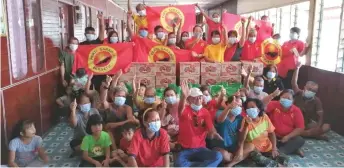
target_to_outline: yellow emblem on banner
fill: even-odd
[[[91,50],[91,51],[88,58],[88,66],[91,71],[98,73],[106,73],[112,70],[116,64],[117,60],[117,56],[118,56],[116,51],[114,48],[107,46],[99,46]]]
[[[166,7],[160,14],[160,23],[162,24],[163,28],[169,32],[173,32],[173,24],[177,24],[176,25],[178,28],[181,23],[182,28],[183,26],[185,21],[185,17],[182,11],[179,9],[175,7]]]
[[[148,58],[148,62],[166,61],[172,62],[176,62],[176,58],[174,52],[169,47],[161,45],[159,45],[154,47],[149,51]]]
[[[281,47],[278,42],[270,38],[265,40],[264,40],[261,45],[262,57],[260,57],[261,61],[266,65],[275,65],[280,63],[282,54],[282,50]]]

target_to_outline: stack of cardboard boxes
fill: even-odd
[[[246,72],[248,72],[248,68],[251,64],[253,67],[252,72],[252,76],[255,76],[253,77],[263,75],[264,64],[260,62],[255,62],[243,61],[242,64],[244,65],[242,65]]]
[[[179,63],[180,69],[180,78],[179,83],[183,82],[185,80],[189,83],[195,84],[199,84],[200,82],[200,77],[201,73],[200,66],[200,62],[181,62]]]
[[[164,88],[168,87],[169,84],[176,84],[176,63],[166,62],[157,62],[156,64],[155,62],[156,74],[156,88]]]
[[[221,64],[219,63],[215,63],[201,62],[201,85],[215,85],[215,84],[220,82]]]
[[[224,62],[226,63],[221,63],[220,83],[221,82],[237,83],[241,83],[242,79],[241,73],[242,67],[242,63],[240,62]]]

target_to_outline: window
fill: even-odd
[[[43,48],[44,48],[43,44],[42,31],[40,5],[40,0],[25,0],[24,3],[25,6],[26,20],[25,24],[27,37],[27,47],[29,48],[28,52],[30,53],[32,60],[32,68],[34,73],[36,73],[44,68],[44,52]]]
[[[6,22],[5,10],[4,6],[5,6],[4,2],[1,0],[0,1],[0,36],[6,36],[7,32],[5,31],[7,31],[6,26],[7,23]]]
[[[26,37],[25,30],[24,9],[23,10],[24,5],[22,0],[7,0],[8,21],[8,25],[9,35],[8,35],[10,47],[11,61],[12,74],[14,79],[20,79],[25,77],[28,71],[27,62],[28,60],[27,55],[26,40],[25,42]]]

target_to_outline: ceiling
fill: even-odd
[[[201,8],[205,9],[213,7],[226,1],[229,1],[227,0],[132,0],[132,9],[134,10],[136,5],[139,3],[141,3],[146,2],[144,3],[148,6],[167,6],[171,4],[172,5],[177,5],[194,4],[198,3],[199,4]],[[127,10],[127,6],[128,0],[113,0],[114,2],[124,9]]]

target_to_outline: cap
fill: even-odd
[[[194,97],[202,96],[203,94],[199,88],[191,88],[189,94],[189,96]]]

